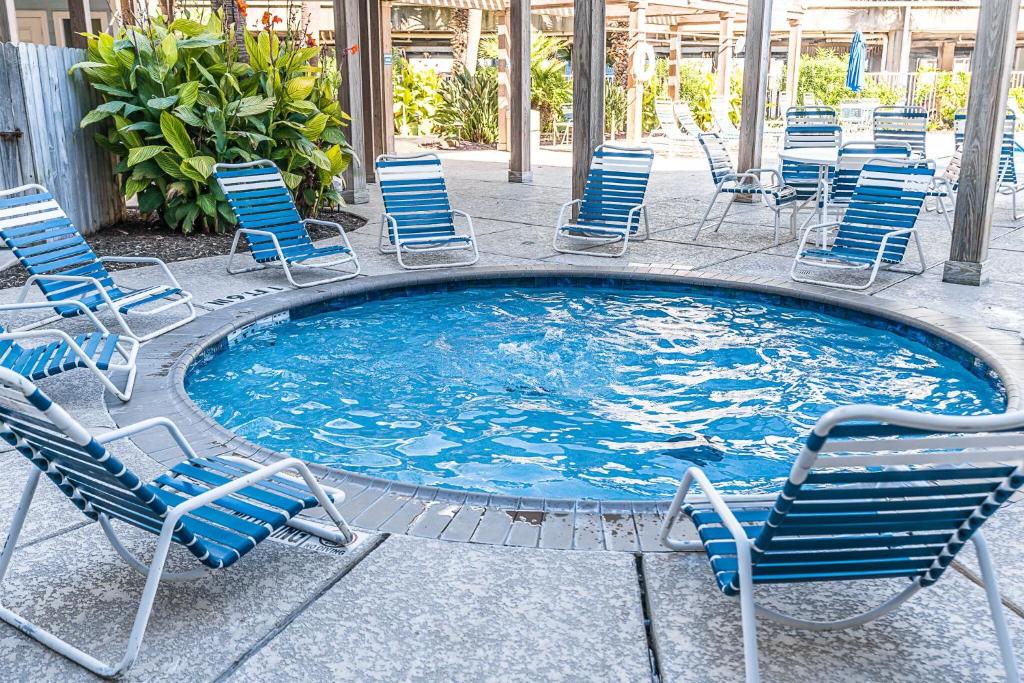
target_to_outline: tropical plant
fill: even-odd
[[[643,93],[643,105],[642,128],[643,132],[649,132],[658,128],[660,124],[656,112],[656,100],[666,96],[667,92],[668,62],[665,58],[655,60],[654,75],[644,84]]]
[[[915,104],[927,104],[934,101],[934,110],[932,118],[932,127],[953,128],[955,113],[966,106],[970,80],[970,74],[966,72],[954,72],[936,71],[931,68],[925,68],[918,71],[918,86],[914,95]]]
[[[697,123],[705,130],[709,128],[712,120],[711,109],[711,104],[716,82],[714,74],[706,73],[692,64],[682,64],[679,71],[679,79],[680,87],[679,98],[688,104]]]
[[[812,101],[829,106],[838,106],[841,101],[854,97],[854,93],[845,85],[849,58],[837,54],[834,50],[819,48],[813,56],[805,57],[800,64],[797,101],[802,101],[805,96]]]
[[[218,14],[211,14],[203,24],[185,15],[167,25],[161,17],[153,17],[145,27],[124,26],[115,34],[88,35],[87,60],[76,65],[105,101],[81,120],[82,128],[101,123],[103,129],[95,134],[97,142],[119,158],[116,167],[125,197],[136,195],[142,214],[156,213],[167,225],[187,233],[195,229],[221,231],[234,220],[221,192],[209,179],[215,162],[244,162],[266,157],[276,163],[302,210],[313,211],[325,202],[340,202],[332,180],[350,164],[351,150],[341,129],[349,117],[339,108],[335,88],[310,61],[321,53],[318,47],[301,47],[299,41],[280,40],[274,31],[244,34],[250,63],[239,62],[233,41],[225,41],[225,29]]]
[[[495,67],[481,67],[473,74],[461,68],[449,78],[443,81],[440,90],[440,100],[435,117],[435,132],[448,141],[460,140],[490,144],[497,140],[498,123],[497,73]]]
[[[432,69],[415,67],[406,59],[399,57],[394,60],[393,81],[395,124],[396,132],[405,135],[426,135],[430,133],[433,125],[432,119],[441,100],[439,92],[440,79]]]
[[[562,107],[572,101],[572,84],[566,73],[566,63],[560,56],[566,50],[568,43],[562,39],[545,35],[538,31],[533,31],[531,39],[531,107],[540,112],[542,129],[553,130],[555,122],[560,120]],[[481,58],[496,60],[498,56],[497,41],[493,38],[481,40],[480,52]]]
[[[625,130],[628,101],[626,88],[612,81],[605,86],[604,113],[606,133],[615,135]]]

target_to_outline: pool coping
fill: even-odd
[[[1007,392],[1007,409],[1020,409],[1024,400],[1024,344],[1014,336],[967,320],[908,303],[843,291],[830,291],[777,279],[718,274],[710,271],[635,265],[614,267],[541,265],[528,267],[510,266],[396,273],[277,293],[217,309],[144,345],[137,359],[138,377],[132,401],[122,403],[107,393],[108,410],[118,427],[153,417],[168,417],[177,424],[200,456],[233,454],[263,463],[286,457],[231,433],[193,403],[183,387],[188,367],[232,332],[276,313],[336,298],[386,290],[461,282],[540,278],[612,279],[723,288],[798,299],[843,308],[921,330],[956,344],[978,358],[998,375]],[[463,492],[439,487],[408,484],[310,463],[310,467],[324,483],[347,493],[341,511],[357,528],[458,541],[568,549],[639,551],[663,550],[657,537],[668,501],[606,501],[559,499]],[[132,438],[143,451],[169,467],[182,459],[182,453],[163,432],[151,431]]]

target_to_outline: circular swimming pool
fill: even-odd
[[[193,364],[186,378],[186,390],[195,402],[231,431],[274,451],[348,471],[411,484],[516,496],[617,500],[670,498],[685,467],[699,465],[728,492],[773,491],[785,476],[810,427],[821,414],[837,405],[868,402],[945,413],[983,413],[1004,411],[1006,397],[995,375],[965,350],[925,333],[846,310],[756,293],[654,283],[539,281],[396,289],[361,299],[347,298],[291,312],[251,326]]]

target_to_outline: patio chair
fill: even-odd
[[[9,568],[41,475],[46,475],[90,521],[97,521],[118,555],[133,569],[147,577],[124,656],[115,663],[104,663],[0,604],[0,617],[26,635],[100,676],[116,677],[129,669],[139,653],[160,581],[178,581],[198,578],[213,570],[230,567],[277,530],[287,525],[343,545],[350,545],[356,537],[334,505],[344,497],[336,491],[334,502],[301,461],[289,457],[263,467],[229,456],[198,457],[173,423],[160,417],[94,436],[26,378],[0,367],[0,436],[34,464],[25,484],[0,557],[0,586]],[[145,483],[107,450],[105,445],[153,429],[166,429],[186,457],[168,472]],[[115,533],[114,522],[133,526],[156,537],[155,549],[149,565],[126,549]],[[182,546],[196,558],[197,568],[172,574],[164,569],[171,544]],[[334,528],[325,528],[296,515],[319,504],[326,512]],[[295,472],[301,478],[282,476],[285,471]]]
[[[822,105],[802,105],[787,108],[785,115],[785,124],[787,128],[791,126],[799,127],[804,126],[840,126],[839,115],[835,108]]]
[[[974,545],[1007,678],[1019,682],[1015,655],[1001,604],[996,574],[980,527],[1024,482],[1024,412],[975,417],[929,415],[870,404],[833,409],[817,420],[778,497],[735,496],[727,502],[699,467],[690,467],[684,475],[663,524],[661,540],[669,549],[706,551],[719,591],[740,601],[747,682],[759,681],[756,617],[765,617],[793,628],[820,631],[861,626],[892,611],[915,594],[937,582],[969,540]],[[834,621],[814,621],[781,613],[755,603],[753,585],[899,578],[908,582],[901,592],[861,614]],[[680,510],[694,522],[700,541],[681,541],[670,536]],[[702,496],[688,494],[693,483],[700,487]],[[865,597],[876,592],[866,585]]]
[[[1024,218],[1024,214],[1018,214],[1018,206],[1017,196],[1024,187],[1024,180],[1018,178],[1016,170],[1016,142],[1015,138],[1016,126],[1016,116],[1013,111],[1008,109],[1004,123],[1004,128],[999,161],[999,177],[997,187],[997,192],[1002,195],[1011,197],[1013,218],[1017,220]],[[954,137],[955,145],[960,149],[964,140],[967,114],[965,110],[959,110],[954,115]]]
[[[926,193],[935,169],[922,162],[900,162],[873,160],[864,166],[841,222],[807,226],[803,235],[791,271],[791,278],[796,281],[847,289],[862,290],[871,286],[881,266],[892,267],[904,261],[909,240],[913,239],[917,248],[920,266],[916,273],[923,272],[926,265],[916,224]],[[797,273],[802,267],[836,270],[869,271],[869,278],[862,285],[811,278]],[[820,236],[819,246],[808,248],[808,239],[816,230]]]
[[[682,100],[676,100],[672,105],[676,120],[684,133],[695,140],[703,131],[694,118],[692,111],[688,103]]]
[[[797,207],[797,195],[794,189],[785,185],[778,170],[765,168],[754,169],[742,174],[737,174],[733,166],[728,150],[720,137],[714,133],[703,133],[697,137],[707,157],[715,190],[694,236],[694,241],[698,238],[708,219],[716,202],[721,194],[729,195],[726,206],[713,231],[718,231],[738,194],[753,194],[759,196],[763,204],[774,213],[774,245],[779,243],[780,214],[787,206],[791,209],[790,222],[790,232],[795,236],[795,219]],[[770,175],[770,182],[764,182],[762,175]]]
[[[908,143],[849,142],[839,147],[836,169],[830,185],[829,208],[835,207],[842,209],[849,204],[860,176],[861,171],[866,163],[872,159],[903,161],[909,160],[912,152]]]
[[[692,141],[692,137],[684,130],[677,119],[675,106],[672,100],[665,98],[657,98],[655,102],[655,109],[659,124],[658,134],[665,140],[670,156],[676,144],[686,144]]]
[[[88,369],[106,389],[123,401],[130,400],[136,376],[136,359],[139,343],[135,338],[112,334],[82,302],[75,302],[81,313],[93,323],[94,331],[73,335],[58,329],[36,329],[29,331],[8,331],[0,324],[0,367],[9,369],[32,381],[36,381],[80,368]],[[0,311],[11,312],[39,309],[53,309],[55,304],[40,302],[0,305]],[[106,376],[106,372],[127,372],[123,387],[119,388]],[[42,339],[53,339],[48,343],[28,345],[21,342]]]
[[[739,139],[739,131],[733,123],[730,114],[730,104],[728,98],[724,97],[713,97],[711,103],[711,112],[714,129],[724,141],[728,143],[737,143]]]
[[[435,153],[424,153],[409,156],[381,155],[376,159],[376,170],[385,210],[381,217],[381,228],[378,246],[380,253],[395,253],[401,267],[410,270],[474,265],[479,257],[472,218],[467,213],[452,208],[440,159]],[[471,250],[473,256],[465,261],[419,264],[407,264],[403,255],[451,251]],[[460,233],[453,222],[456,215],[462,216],[467,224],[467,232]]]
[[[555,140],[560,144],[568,144],[571,140],[573,125],[573,109],[572,104],[564,104],[561,109],[561,120],[557,120],[553,122]]]
[[[234,236],[226,268],[231,275],[262,270],[274,264],[280,265],[290,285],[297,288],[311,287],[354,278],[360,273],[360,265],[343,228],[339,224],[310,218],[302,219],[283,177],[274,162],[265,159],[235,164],[215,163],[213,176],[227,200],[238,226]],[[310,223],[336,228],[343,243],[329,246],[315,246],[306,228]],[[346,269],[339,275],[298,283],[292,270],[332,270],[349,263],[354,264],[354,270]],[[245,235],[255,266],[232,269],[242,235]]]
[[[842,145],[842,128],[836,123],[798,123],[809,119],[806,110],[818,110],[821,114],[821,122],[828,119],[828,111],[835,111],[827,107],[798,107],[789,110],[805,110],[791,119],[787,111],[787,121],[792,120],[798,122],[785,128],[783,139],[783,149],[792,149],[822,147],[837,148]],[[797,198],[801,203],[798,210],[804,210],[813,199],[819,208],[824,200],[820,165],[797,161],[783,160],[781,164],[781,175],[784,183],[796,191]],[[829,166],[828,173],[829,180],[834,176],[835,168]]]
[[[922,106],[880,106],[875,108],[872,118],[873,139],[875,143],[888,145],[893,143],[909,145],[913,154],[921,159],[926,158],[926,137],[928,122],[928,111]]]
[[[83,309],[78,302],[92,312],[110,312],[125,335],[141,342],[154,338],[189,322],[196,317],[191,294],[184,290],[162,260],[150,257],[98,257],[50,193],[41,185],[29,184],[0,192],[0,238],[30,275],[19,292],[18,303],[24,303],[34,284],[52,305],[56,315],[12,331],[19,332],[80,315]],[[116,283],[105,263],[132,263],[158,266],[168,284],[132,288]],[[136,333],[127,320],[131,315],[146,317],[161,315],[179,306],[185,306],[186,316],[147,334]]]
[[[958,189],[962,155],[962,149],[958,147],[940,175],[934,178],[926,193],[926,197],[932,198],[935,203],[935,210],[941,214],[948,229],[952,230],[952,223],[950,216],[955,207],[956,197]],[[926,202],[926,211],[928,207]]]
[[[633,147],[605,144],[597,147],[594,151],[582,198],[565,203],[561,206],[552,246],[557,252],[605,257],[619,257],[626,253],[630,239],[643,240],[649,238],[650,230],[645,196],[655,153],[648,147]],[[602,247],[622,242],[621,250],[613,254],[559,246],[559,237],[586,242],[595,242]],[[575,221],[567,222],[566,212],[574,206],[579,207]],[[639,235],[642,214],[643,236]]]

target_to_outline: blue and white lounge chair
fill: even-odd
[[[41,475],[45,474],[89,520],[97,521],[116,551],[130,567],[147,577],[124,656],[115,663],[104,663],[0,604],[0,618],[36,640],[100,676],[114,677],[127,671],[139,653],[159,582],[198,578],[210,571],[230,567],[275,531],[287,525],[340,544],[350,545],[356,537],[334,505],[344,497],[338,492],[333,500],[300,460],[284,459],[264,467],[226,456],[198,457],[172,422],[160,417],[94,436],[29,381],[7,369],[0,369],[0,436],[34,464],[24,488],[0,557],[0,586],[8,570]],[[107,450],[106,444],[152,429],[165,429],[184,453],[185,459],[165,474],[145,483]],[[114,522],[135,527],[156,536],[155,551],[148,566],[124,547],[115,533]],[[181,545],[196,558],[197,569],[177,573],[167,572],[164,567],[171,544]],[[330,530],[298,516],[302,511],[321,505],[334,525]],[[302,478],[282,476],[288,470]]]
[[[941,174],[936,176],[927,190],[926,196],[933,199],[935,204],[935,210],[941,214],[948,229],[952,230],[952,222],[950,216],[954,209],[958,190],[962,156],[962,149],[958,147],[946,165]]]
[[[925,193],[934,175],[934,169],[922,162],[901,163],[881,160],[873,160],[864,166],[841,222],[807,226],[803,236],[791,272],[792,280],[847,289],[866,289],[873,283],[881,265],[889,267],[902,263],[911,237],[915,241],[920,262],[919,272],[923,272],[925,265],[923,251],[916,227],[916,222],[924,201]],[[812,278],[797,272],[807,267],[835,270],[869,271],[868,281],[860,285]],[[808,239],[816,231],[826,239],[818,247],[808,247]],[[831,244],[827,245],[828,236],[832,238]]]
[[[1002,608],[996,575],[980,527],[1024,482],[1024,412],[975,417],[937,416],[865,404],[834,409],[817,421],[778,497],[732,496],[730,501],[718,492],[699,467],[691,467],[685,473],[663,524],[661,539],[668,548],[706,551],[720,592],[740,600],[746,677],[749,683],[759,681],[756,617],[768,618],[793,628],[817,631],[857,627],[881,617],[939,579],[969,540],[974,544],[1008,681],[1019,681],[1015,655]],[[754,585],[865,580],[904,579],[906,587],[891,598],[858,615],[830,622],[801,619],[755,604]],[[700,541],[673,540],[671,532],[680,510],[694,522]],[[689,492],[694,483],[701,488],[700,496]],[[866,586],[865,597],[876,592]]]
[[[49,192],[41,185],[25,185],[0,192],[0,237],[29,274],[17,301],[24,302],[33,286],[37,286],[58,314],[15,331],[30,329],[61,319],[80,315],[82,310],[77,301],[93,312],[110,312],[125,335],[140,341],[146,341],[185,324],[196,317],[190,294],[183,289],[162,260],[149,257],[98,257]],[[116,284],[104,263],[134,263],[159,266],[168,284],[135,289]],[[130,315],[145,316],[161,315],[178,306],[185,306],[186,317],[146,334],[139,334],[132,329],[127,320]]]
[[[733,123],[730,114],[730,103],[727,97],[713,97],[711,104],[711,111],[713,126],[715,130],[725,143],[738,143],[740,135],[739,131]]]
[[[39,329],[9,332],[0,325],[0,367],[10,369],[33,382],[79,368],[89,369],[106,389],[123,401],[130,400],[136,376],[136,359],[139,342],[133,338],[112,334],[83,303],[76,302],[82,315],[88,317],[95,327],[94,331],[72,335],[58,329]],[[53,310],[54,304],[39,302],[0,305],[0,311],[13,312],[37,309]],[[119,388],[106,376],[107,372],[127,373],[123,388]],[[27,340],[53,339],[45,344],[25,345]]]
[[[664,141],[670,155],[674,152],[676,145],[684,146],[693,142],[692,134],[685,130],[677,118],[675,103],[671,100],[666,98],[657,98],[655,102],[655,109],[659,124],[659,128],[652,137],[654,141]]]
[[[820,110],[821,121],[826,121],[835,115],[834,109],[824,107],[816,108],[801,107],[789,109],[795,113],[792,119],[795,123],[786,127],[783,140],[783,149],[818,148],[838,148],[842,143],[842,129],[837,123],[803,123],[811,119],[811,114],[804,111],[809,109]],[[805,209],[813,201],[815,206],[820,207],[824,201],[822,171],[820,165],[795,161],[783,160],[781,166],[781,175],[784,183],[796,191],[797,198],[801,201],[800,210]],[[835,167],[829,167],[828,172],[829,180],[834,175]]]
[[[785,113],[785,127],[820,126],[840,126],[839,114],[835,108],[822,105],[802,105],[788,108]]]
[[[1024,218],[1024,214],[1018,214],[1018,195],[1024,188],[1024,179],[1019,178],[1016,169],[1016,116],[1012,110],[1007,110],[999,159],[999,177],[997,185],[997,192],[1002,195],[1011,197],[1013,217],[1015,221]],[[964,140],[967,114],[965,110],[960,110],[954,114],[954,142],[959,149],[962,145]]]
[[[643,240],[648,238],[650,233],[645,197],[654,156],[653,150],[648,147],[631,147],[606,144],[597,147],[593,155],[582,198],[562,204],[552,246],[557,252],[607,257],[618,257],[625,254],[630,240]],[[612,253],[564,247],[559,245],[560,237],[587,242],[595,242],[602,246],[611,245],[621,242],[621,250]],[[566,222],[567,211],[575,205],[579,206],[577,218],[572,222]],[[640,230],[641,219],[643,224],[642,238]]]
[[[452,208],[440,159],[436,154],[427,153],[408,156],[382,155],[376,159],[376,171],[386,211],[381,215],[381,228],[378,246],[381,253],[395,253],[401,267],[409,270],[473,265],[480,259],[472,219],[467,213]],[[471,251],[471,257],[465,261],[412,264],[406,262],[405,257],[414,254],[453,251]],[[458,232],[454,220],[456,215],[463,217],[467,224],[466,232]]]
[[[785,185],[778,170],[766,168],[752,169],[744,174],[736,174],[727,147],[716,133],[703,133],[697,137],[707,157],[715,189],[714,193],[694,235],[694,240],[698,239],[719,196],[724,193],[729,196],[725,209],[715,225],[714,232],[718,231],[735,200],[736,195],[756,195],[760,197],[764,205],[774,213],[774,244],[779,244],[780,215],[783,209],[787,207],[791,209],[790,222],[790,233],[795,237],[795,219],[797,208],[797,195],[794,189]],[[766,173],[770,177],[770,181],[766,183],[763,177]]]
[[[871,159],[903,161],[909,160],[912,150],[908,143],[849,142],[839,147],[836,170],[831,183],[829,201],[830,207],[844,208],[850,202],[864,165]]]
[[[275,262],[281,266],[289,283],[295,288],[310,287],[353,278],[360,274],[360,266],[343,228],[336,223],[309,218],[302,219],[295,205],[294,200],[277,166],[270,160],[259,160],[254,162],[235,164],[214,164],[214,177],[227,199],[238,225],[231,248],[227,265],[228,273],[233,274],[262,270]],[[336,228],[343,243],[329,246],[315,246],[306,228],[309,223]],[[345,269],[342,274],[311,281],[297,282],[292,273],[292,269],[311,269],[330,270],[346,264],[354,264],[354,270]],[[231,269],[242,234],[246,237],[256,266],[239,269]]]
[[[928,114],[926,108],[919,106],[881,106],[875,108],[872,117],[873,138],[875,143],[884,145],[901,144],[909,145],[913,154],[920,159],[926,158],[926,137],[928,121]]]

